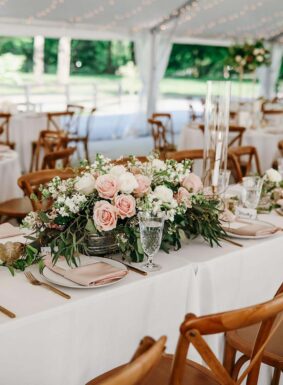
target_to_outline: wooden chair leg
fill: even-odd
[[[279,385],[280,382],[281,370],[280,368],[275,368],[273,374],[271,385]]]
[[[35,162],[36,148],[36,143],[34,142],[32,142],[32,153],[30,167],[30,172],[34,171],[33,170],[33,167]]]
[[[236,353],[236,349],[234,349],[226,340],[225,345],[224,356],[223,365],[230,375],[232,375],[234,369]]]
[[[88,140],[84,140],[84,146],[85,156],[87,161],[90,162],[88,148]]]

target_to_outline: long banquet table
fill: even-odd
[[[1,364],[0,383],[7,385],[66,385],[81,385],[97,375],[128,360],[142,337],[148,334],[156,338],[164,334],[168,336],[167,351],[174,352],[178,336],[178,328],[186,313],[193,312],[199,315],[232,309],[257,303],[271,298],[283,280],[283,256],[282,252],[283,234],[280,234],[261,240],[242,240],[243,248],[223,242],[223,247],[211,248],[199,238],[183,246],[181,250],[167,254],[160,252],[155,259],[163,266],[161,271],[153,273],[145,277],[130,271],[125,279],[112,286],[87,290],[63,289],[73,297],[69,301],[41,287],[35,287],[28,283],[23,273],[18,273],[13,278],[5,268],[0,268],[0,304],[17,313],[17,319],[9,319],[0,313],[0,360]],[[212,336],[210,340],[211,345],[218,356],[222,357],[223,347],[223,336]],[[260,216],[283,228],[283,217],[274,213]],[[263,378],[261,384],[266,384],[271,371],[263,370]],[[30,269],[39,277],[38,268],[34,266]]]
[[[255,130],[248,130],[244,133],[243,138],[243,145],[250,145],[256,147],[259,155],[262,171],[269,169],[272,165],[273,161],[277,158],[281,156],[278,150],[278,142],[283,139],[283,130],[279,130],[275,128],[267,128]],[[204,142],[204,136],[202,132],[199,128],[187,126],[184,126],[181,132],[179,139],[178,150],[182,150],[198,148],[203,148]]]

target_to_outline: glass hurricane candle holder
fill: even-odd
[[[228,135],[229,129],[230,97],[230,93],[231,85],[229,81],[223,81],[215,82],[209,81],[207,84],[207,91],[205,109],[204,149],[203,175],[202,176],[204,187],[210,187],[213,194],[217,194],[217,188],[219,181],[220,170],[226,173],[227,167]]]

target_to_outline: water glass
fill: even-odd
[[[152,271],[157,271],[161,269],[161,266],[154,263],[153,258],[158,251],[160,247],[161,243],[164,224],[164,215],[155,215],[147,213],[141,212],[138,214],[142,248],[144,252],[147,257],[147,262],[143,266],[144,270],[151,272]]]
[[[243,198],[243,202],[246,208],[255,210],[257,207],[260,199],[263,182],[262,178],[258,176],[250,176],[248,177],[244,177],[243,180],[243,186],[245,190],[245,193]]]
[[[281,175],[283,179],[283,158],[280,158],[277,160],[278,164],[278,171]]]
[[[230,178],[231,171],[229,170],[220,169],[219,172],[218,180],[217,189],[218,194],[221,195],[225,193],[228,187]]]

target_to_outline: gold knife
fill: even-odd
[[[136,267],[135,267],[129,263],[122,261],[123,264],[127,267],[128,267],[128,269],[133,271],[137,273],[145,276],[149,274],[145,271]]]

